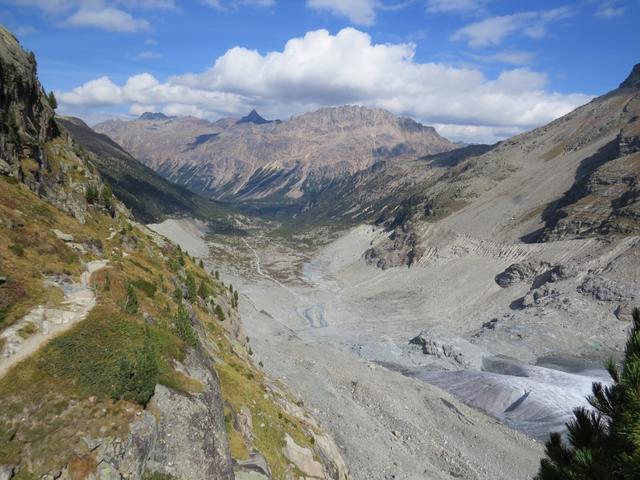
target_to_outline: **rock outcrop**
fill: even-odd
[[[482,364],[483,352],[480,348],[459,337],[455,337],[444,332],[424,330],[409,341],[409,343],[421,347],[423,353],[429,355],[448,360],[457,368],[466,368],[479,369]]]

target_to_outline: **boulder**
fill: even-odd
[[[235,470],[236,480],[240,478],[255,479],[270,479],[272,475],[270,469],[266,460],[260,452],[254,450],[249,454],[249,458],[246,460],[236,460],[237,466]]]
[[[0,465],[0,480],[10,480],[14,475],[16,473],[15,468],[13,465]]]
[[[495,280],[498,285],[503,288],[507,288],[531,278],[536,274],[536,270],[535,266],[528,262],[521,263],[516,263],[509,266],[502,272],[495,276]]]
[[[443,332],[429,331],[424,330],[414,337],[408,343],[420,346],[424,354],[436,356],[438,358],[448,359],[460,367],[469,368],[480,368],[482,362],[483,352],[480,348],[459,337],[455,337]]]
[[[309,477],[323,479],[325,478],[324,470],[321,464],[316,460],[314,458],[312,450],[308,448],[299,446],[288,434],[285,434],[285,439],[284,456],[290,461],[303,473]]]
[[[74,241],[74,237],[70,234],[65,233],[57,229],[51,229],[51,232],[60,240],[64,242],[72,242]]]
[[[631,288],[604,277],[588,276],[576,290],[585,295],[589,295],[593,298],[600,301],[611,302],[615,301],[622,302],[628,302],[632,300],[636,297],[636,292]]]
[[[628,304],[619,304],[617,308],[615,309],[614,314],[618,320],[622,321],[631,322],[632,318],[633,307]]]

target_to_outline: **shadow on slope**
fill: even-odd
[[[223,223],[227,223],[225,219],[230,214],[229,208],[192,192],[186,188],[172,183],[138,161],[107,136],[94,131],[80,119],[72,117],[57,117],[56,121],[67,130],[77,143],[93,155],[92,162],[117,196],[134,214],[139,220],[148,223],[161,221],[170,216],[190,216],[206,220],[216,220]]]

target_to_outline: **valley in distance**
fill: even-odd
[[[243,117],[212,120],[149,111],[132,120],[105,120],[92,127],[79,118],[56,113],[57,100],[39,84],[35,56],[26,51],[10,31],[0,26],[0,473],[0,479],[354,479],[633,479],[640,470],[640,313],[640,207],[640,64],[614,89],[546,125],[490,145],[455,143],[431,127],[382,109],[353,105],[327,107],[285,119],[267,119],[254,110]]]

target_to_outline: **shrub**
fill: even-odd
[[[133,358],[126,354],[122,356],[120,363],[120,368],[115,390],[113,395],[115,399],[122,399],[134,401],[142,405],[146,405],[152,396],[159,378],[160,370],[156,351],[151,339],[148,328],[146,329],[142,349],[137,350]]]
[[[137,279],[133,281],[132,280],[131,284],[141,291],[145,293],[146,296],[150,298],[154,298],[157,290],[157,286],[155,283],[149,282],[143,279]]]
[[[214,310],[217,316],[220,321],[224,321],[225,319],[225,315],[220,305],[216,305],[216,306]]]
[[[9,248],[15,255],[19,257],[23,257],[25,252],[24,248],[21,245],[15,244],[11,245],[10,244]]]
[[[174,301],[179,305],[182,303],[183,297],[183,293],[182,289],[178,286],[177,286],[174,291],[173,296]]]
[[[198,296],[204,300],[206,300],[212,293],[210,288],[208,284],[205,280],[202,280],[198,289]]]
[[[189,311],[181,303],[178,307],[174,320],[177,335],[188,344],[195,347],[198,343],[198,338],[191,324]]]
[[[138,313],[139,307],[139,301],[132,282],[128,282],[126,285],[126,289],[125,298],[122,304],[122,308],[125,313],[134,314]]]
[[[85,198],[87,203],[90,204],[95,204],[98,200],[98,192],[96,186],[92,184],[88,184],[86,187],[85,192]]]
[[[640,311],[636,308],[633,312],[633,327],[626,345],[624,360],[621,371],[613,361],[609,362],[608,369],[614,383],[609,387],[597,382],[593,384],[592,393],[588,398],[593,410],[581,407],[574,409],[574,417],[567,425],[569,446],[564,443],[559,433],[552,433],[546,444],[546,458],[542,459],[536,480],[630,480],[640,478]]]

